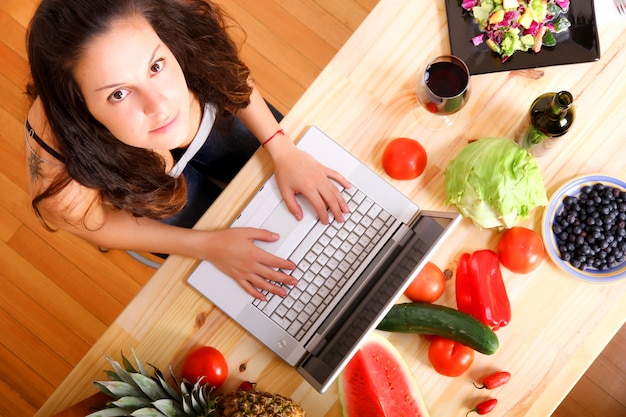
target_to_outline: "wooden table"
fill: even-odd
[[[472,76],[472,97],[452,128],[435,132],[422,128],[413,113],[417,72],[431,57],[449,51],[444,1],[382,0],[285,118],[282,126],[296,139],[311,124],[317,125],[381,174],[380,160],[384,146],[392,138],[404,136],[418,139],[428,151],[429,163],[425,173],[416,180],[392,183],[426,209],[444,209],[443,172],[448,162],[471,139],[488,136],[512,136],[533,99],[543,92],[565,90],[573,93],[577,110],[576,123],[560,145],[538,161],[549,195],[565,180],[581,174],[602,173],[625,179],[626,91],[626,24],[608,24],[599,28],[603,56],[599,62]],[[435,373],[426,360],[427,344],[420,336],[393,334],[390,338],[412,368],[432,416],[461,416],[486,394],[475,389],[470,382],[489,370],[500,369],[511,371],[513,379],[496,393],[500,403],[491,416],[549,416],[624,322],[626,317],[626,282],[604,285],[587,284],[563,273],[548,259],[537,270],[529,275],[516,275],[503,270],[514,314],[511,324],[497,332],[502,346],[494,356],[477,355],[471,370],[459,378],[446,378]],[[324,395],[315,392],[288,366],[199,295],[184,281],[198,261],[171,256],[38,412],[37,416],[49,416],[96,392],[91,381],[104,377],[103,370],[109,368],[102,352],[115,356],[133,346],[141,358],[165,369],[171,362],[177,370],[183,354],[194,345],[211,344],[226,353],[231,371],[225,389],[233,389],[244,379],[258,382],[258,388],[288,395],[302,403],[309,417],[340,416],[336,384]],[[196,226],[200,228],[224,228],[229,223],[271,171],[267,155],[260,151]],[[465,219],[432,260],[441,267],[453,269],[461,252],[495,247],[498,233],[488,230],[480,231]],[[524,225],[538,231],[543,211],[540,207]],[[454,286],[451,280],[441,303],[454,306]]]

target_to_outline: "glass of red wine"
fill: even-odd
[[[470,92],[470,73],[465,63],[458,57],[451,55],[442,55],[429,62],[417,83],[417,98],[421,105],[416,107],[415,113],[420,123],[428,128],[435,130],[451,126],[456,118],[456,114],[465,104],[469,98]]]

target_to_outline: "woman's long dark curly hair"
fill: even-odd
[[[174,179],[165,172],[165,161],[157,154],[149,150],[129,146],[118,140],[89,113],[73,75],[73,69],[91,39],[108,31],[112,21],[126,17],[143,16],[178,60],[189,88],[203,104],[210,103],[218,107],[218,123],[223,123],[238,110],[248,106],[251,88],[248,82],[249,70],[238,57],[238,49],[226,32],[228,19],[217,5],[199,0],[43,0],[30,23],[27,36],[27,45],[32,81],[28,89],[31,98],[40,98],[52,132],[56,138],[58,149],[66,161],[66,171],[31,202],[36,213],[41,217],[37,206],[43,200],[57,194],[73,180],[85,186],[100,191],[102,202],[135,215],[161,219],[172,216],[184,207],[186,200],[186,189],[183,176]]]

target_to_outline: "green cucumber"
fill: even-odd
[[[377,327],[376,329],[391,332],[415,333],[441,336],[465,345],[481,353],[490,355],[496,352],[499,346],[499,341],[493,330],[472,316],[455,309],[445,306],[419,302],[412,302],[394,305]]]

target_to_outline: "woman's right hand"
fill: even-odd
[[[264,300],[265,296],[262,291],[266,291],[281,296],[286,296],[286,290],[277,284],[294,285],[298,283],[296,279],[279,270],[292,270],[296,267],[294,263],[276,256],[258,247],[253,241],[273,242],[279,239],[278,235],[267,230],[251,228],[230,228],[211,232],[208,249],[204,258],[240,284],[244,290],[256,298]]]

